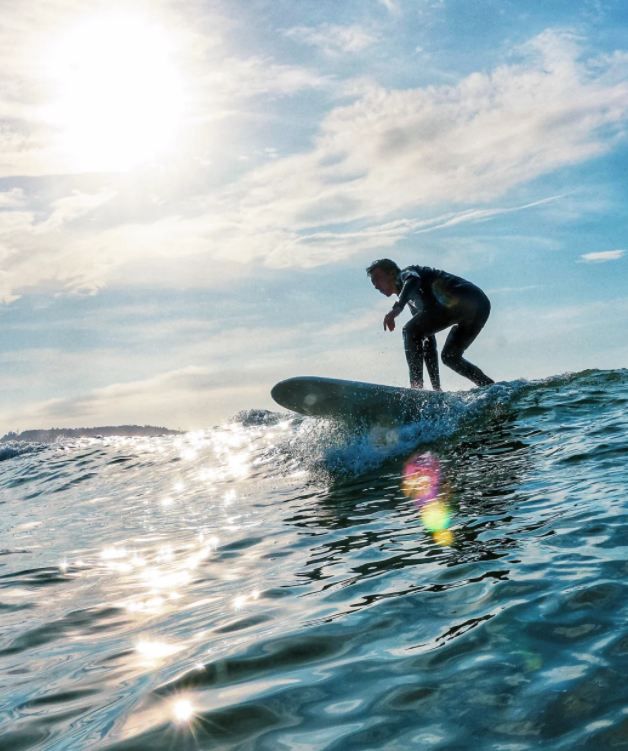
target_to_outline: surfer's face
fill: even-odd
[[[374,268],[370,275],[373,286],[384,295],[389,296],[397,293],[396,280],[394,272],[387,271],[381,268]]]

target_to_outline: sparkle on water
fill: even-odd
[[[183,436],[154,439],[93,439],[22,449],[3,463],[0,488],[2,540],[0,666],[7,676],[0,727],[7,748],[144,748],[149,749],[258,748],[466,748],[471,737],[480,748],[599,749],[625,746],[625,594],[627,374],[583,374],[529,386],[506,385],[448,400],[449,413],[413,426],[379,427],[358,434],[321,421],[297,418],[233,423]]]
[[[172,715],[175,722],[180,724],[189,723],[193,718],[196,712],[196,708],[190,699],[184,698],[176,698],[172,704]]]

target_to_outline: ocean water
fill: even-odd
[[[205,431],[170,437],[85,439],[50,444],[3,444],[0,454],[0,749],[113,749],[408,750],[628,749],[628,370],[582,372],[535,382],[508,383],[447,396],[447,409],[411,426],[346,430],[326,422],[252,410]]]

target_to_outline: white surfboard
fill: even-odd
[[[390,424],[410,422],[420,418],[426,407],[432,408],[442,404],[445,397],[443,393],[331,378],[308,376],[288,378],[276,384],[271,391],[271,395],[278,404],[288,409],[304,415],[347,421],[364,421]]]

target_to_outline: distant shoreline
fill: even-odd
[[[0,442],[9,442],[13,441],[24,442],[52,443],[61,438],[101,437],[125,436],[130,437],[154,437],[168,435],[180,435],[182,431],[169,429],[164,427],[128,425],[120,426],[107,426],[83,428],[57,428],[29,430],[17,432],[11,431],[0,438]]]

